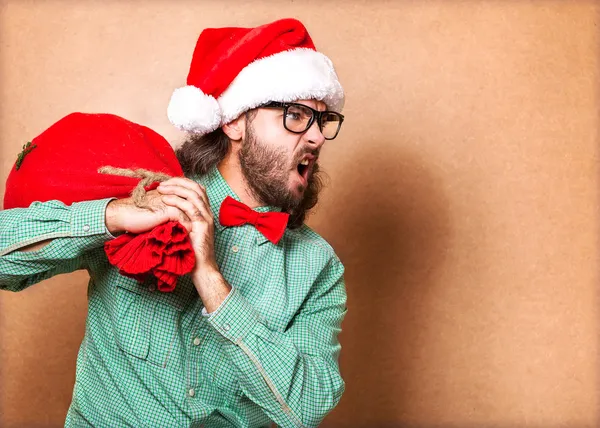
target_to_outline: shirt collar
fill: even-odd
[[[225,198],[229,196],[240,202],[241,201],[237,194],[233,191],[216,166],[213,166],[204,176],[198,177],[191,177],[196,181],[205,187],[210,206],[215,222],[215,229],[218,234],[228,227],[220,225],[219,216],[220,207]],[[260,206],[252,209],[258,212],[280,212],[282,208],[273,206]],[[257,243],[261,244],[265,242],[269,242],[261,233]]]

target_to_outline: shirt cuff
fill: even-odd
[[[99,239],[106,241],[106,240],[116,238],[107,230],[105,221],[106,213],[106,208],[109,202],[115,198],[107,198],[105,199],[73,203],[71,206],[70,221],[70,235],[74,237],[84,237],[98,235]]]
[[[244,338],[254,327],[259,321],[260,316],[258,311],[252,306],[240,292],[238,288],[233,287],[227,297],[217,309],[208,316],[208,323],[218,331],[222,336],[238,345]]]

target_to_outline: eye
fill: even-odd
[[[287,118],[297,121],[301,121],[305,122],[309,120],[312,115],[312,111],[306,107],[299,104],[297,105],[289,105],[287,112]]]
[[[286,119],[294,120],[296,121],[301,120],[301,114],[297,112],[295,112],[290,109],[289,109],[286,116]]]

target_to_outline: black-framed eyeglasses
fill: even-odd
[[[316,120],[320,130],[326,140],[333,140],[339,133],[344,117],[342,114],[332,111],[319,111],[305,105],[297,103],[270,102],[259,107],[261,108],[284,108],[283,123],[285,129],[293,133],[300,134],[306,132]]]

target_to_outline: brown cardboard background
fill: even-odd
[[[305,23],[319,48],[333,59],[347,94],[345,129],[324,151],[322,161],[332,180],[310,225],[331,242],[346,265],[350,311],[343,327],[341,366],[347,385],[347,393],[323,426],[500,427],[598,427],[598,145],[598,8],[593,1],[297,1],[90,1],[58,0],[46,1],[5,0],[0,2],[0,179],[3,183],[22,144],[71,111],[111,112],[152,127],[176,145],[182,138],[165,117],[171,91],[184,83],[197,33],[206,26],[253,26],[285,16],[298,17]],[[78,272],[49,280],[18,294],[0,292],[0,427],[62,426],[72,392],[76,353],[84,330],[86,273]]]

